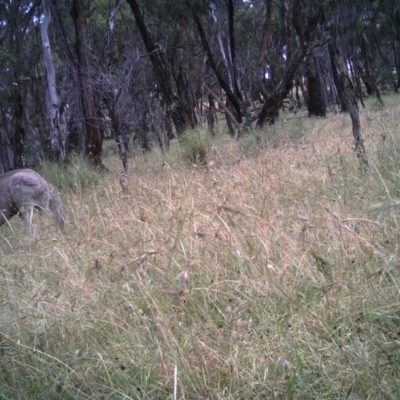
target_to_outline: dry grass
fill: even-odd
[[[45,234],[40,242],[27,242],[22,224],[15,218],[9,227],[1,227],[0,258],[0,399],[86,399],[90,398],[125,399],[239,399],[395,399],[400,397],[400,357],[399,224],[398,209],[384,206],[399,197],[400,175],[398,117],[400,109],[397,97],[389,97],[383,110],[374,109],[372,102],[362,113],[362,125],[371,162],[371,172],[361,174],[352,146],[349,116],[333,115],[320,121],[301,118],[281,122],[265,133],[232,142],[225,136],[217,138],[204,166],[192,166],[182,160],[176,148],[164,157],[156,152],[130,160],[129,193],[123,195],[119,186],[120,161],[113,154],[104,160],[112,172],[81,190],[63,190],[62,197],[67,209],[68,226],[65,235],[59,233],[50,218],[39,221]]]

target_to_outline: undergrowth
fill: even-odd
[[[201,164],[205,162],[212,145],[210,135],[206,131],[198,129],[198,130],[189,131],[179,139],[181,153],[183,160],[195,164]]]
[[[39,171],[45,178],[49,182],[55,187],[60,190],[64,190],[76,192],[81,192],[86,189],[98,186],[102,181],[104,177],[104,172],[101,172],[92,166],[86,158],[78,155],[73,155],[68,161],[67,165],[64,166],[60,164],[43,162],[40,166]]]
[[[45,176],[60,189],[67,212],[67,230],[62,235],[48,218],[37,218],[45,234],[38,242],[26,242],[24,229],[17,219],[1,229],[0,250],[0,399],[87,399],[98,398],[121,399],[400,399],[399,243],[398,208],[375,206],[397,199],[399,158],[398,103],[380,110],[369,108],[362,112],[362,127],[371,167],[369,172],[361,172],[352,148],[351,124],[347,115],[329,115],[325,120],[285,121],[272,137],[268,130],[235,142],[218,136],[207,150],[204,166],[196,155],[190,166],[180,151],[151,158],[147,156],[130,159],[129,192],[122,193],[118,184],[119,162],[115,157],[103,160],[112,173],[97,176],[75,165],[65,172],[49,165],[44,171]],[[86,190],[64,190],[80,187]]]

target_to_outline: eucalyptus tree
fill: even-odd
[[[168,58],[170,54],[177,51],[176,45],[171,49],[166,48],[162,42],[155,39],[149,29],[143,11],[136,0],[127,0],[133,14],[147,51],[147,55],[151,61],[159,90],[161,92],[166,109],[167,115],[171,117],[174,123],[178,136],[184,133],[186,129],[196,125],[196,120],[193,111],[193,107],[188,86],[188,80],[183,70],[180,68],[181,74],[174,75]],[[175,12],[179,12],[179,7],[173,2],[167,2]],[[167,31],[166,37],[169,36]]]
[[[40,83],[40,78],[37,73],[37,66],[41,56],[37,31],[40,14],[40,0],[23,0],[19,1],[5,0],[0,3],[0,139],[1,144],[0,155],[2,167],[4,171],[11,169],[34,165],[38,161],[41,139],[36,128],[40,125],[40,117],[42,109],[42,103]]]
[[[376,67],[377,63],[378,46],[380,33],[380,22],[381,18],[380,1],[362,1],[358,3],[357,16],[357,20],[352,22],[351,27],[352,31],[356,25],[356,37],[352,44],[352,56],[356,71],[359,75],[368,95],[377,95],[379,101],[381,101],[378,83],[378,71]]]
[[[188,0],[184,1],[190,12],[198,32],[200,42],[204,51],[207,63],[212,70],[219,85],[225,93],[226,99],[225,106],[222,101],[209,87],[204,80],[202,83],[212,97],[219,102],[220,107],[224,109],[227,117],[227,123],[232,137],[235,133],[234,125],[236,127],[239,134],[242,123],[246,126],[250,126],[250,117],[248,113],[248,104],[245,100],[244,93],[240,84],[235,31],[237,21],[236,16],[237,12],[245,7],[250,7],[241,2],[231,0],[224,2],[217,0],[210,0],[207,2],[194,2]]]
[[[380,22],[386,29],[387,36],[386,37],[392,52],[392,56],[389,58],[387,53],[385,57],[381,51],[382,59],[386,57],[393,60],[394,66],[396,72],[396,76],[393,82],[395,90],[398,91],[400,84],[400,2],[397,0],[381,0],[380,5],[381,5],[382,15],[381,13],[382,18]]]
[[[121,21],[115,22],[123,4],[122,0],[116,1],[114,7],[106,2],[98,2],[94,8],[89,8],[91,2],[83,1],[72,1],[69,5],[64,3],[60,4],[54,0],[47,0],[52,2],[52,13],[55,24],[56,33],[55,38],[59,56],[63,63],[58,65],[59,74],[66,75],[71,79],[64,79],[63,90],[68,93],[72,101],[71,107],[74,118],[70,119],[71,141],[78,150],[83,150],[92,163],[102,168],[102,148],[104,137],[109,130],[103,114],[107,110],[114,137],[117,141],[125,170],[127,166],[127,143],[125,135],[126,131],[122,117],[127,110],[122,111],[123,96],[129,89],[129,81],[132,70],[125,66],[130,63],[123,51],[126,37],[118,38],[121,42],[116,44],[113,37],[115,26],[120,29]]]
[[[322,25],[324,20],[323,3],[310,1],[288,0],[281,2],[274,2],[270,0],[255,0],[250,2],[210,0],[206,2],[184,1],[190,10],[197,29],[204,52],[219,84],[225,94],[230,114],[235,118],[237,124],[250,123],[250,117],[248,113],[249,99],[254,98],[254,91],[261,93],[262,107],[257,117],[257,126],[262,127],[265,122],[274,123],[279,114],[279,110],[292,87],[296,74],[310,51],[320,45],[326,39],[313,34],[317,27]],[[207,35],[208,30],[214,34]],[[207,23],[211,28],[206,29]],[[251,90],[252,95],[248,96]]]
[[[101,128],[96,110],[93,88],[93,84],[91,76],[90,47],[88,25],[87,26],[88,8],[86,2],[79,0],[72,0],[71,7],[71,15],[74,23],[75,31],[75,46],[76,50],[80,93],[81,102],[83,110],[84,124],[87,139],[86,146],[86,153],[90,161],[95,165],[101,168],[103,167],[101,158],[104,133]]]
[[[103,101],[108,109],[108,113],[115,139],[118,145],[120,157],[123,165],[122,175],[127,174],[128,168],[128,162],[127,155],[128,145],[126,136],[123,131],[121,124],[121,119],[119,113],[118,104],[125,86],[116,87],[113,83],[113,78],[110,72],[112,52],[112,38],[115,25],[115,20],[123,4],[123,0],[116,0],[115,5],[109,10],[104,38],[103,62],[102,64],[104,76],[104,81],[112,85],[104,85],[109,88],[106,91],[103,87]]]
[[[326,46],[319,49],[313,49],[306,58],[305,63],[305,71],[307,90],[307,99],[306,103],[309,116],[325,117],[327,112],[328,100],[327,82],[325,81],[326,72],[329,67],[325,61],[327,55],[329,57]]]
[[[279,110],[293,86],[293,82],[297,72],[312,49],[320,47],[326,40],[324,36],[318,37],[314,32],[324,23],[326,2],[321,2],[294,0],[289,0],[276,4],[266,0],[268,6],[263,30],[263,34],[272,36],[269,42],[270,46],[265,49],[268,56],[260,54],[264,58],[267,69],[262,77],[258,76],[260,83],[260,89],[265,101],[257,121],[257,126],[262,127],[265,122],[274,123],[279,115]],[[267,40],[263,39],[262,43]]]
[[[44,61],[46,68],[46,81],[47,81],[45,94],[46,102],[46,121],[45,125],[49,134],[52,151],[60,162],[64,163],[66,155],[66,144],[68,133],[67,126],[69,105],[64,101],[59,103],[56,83],[56,79],[48,30],[51,19],[51,12],[50,10],[51,4],[49,0],[42,0],[43,10],[43,16],[40,29],[43,49]]]
[[[345,39],[349,29],[343,29],[344,25],[350,21],[345,19],[350,15],[354,16],[354,8],[352,11],[353,4],[332,4],[328,12],[327,28],[330,32],[332,36],[332,40],[329,44],[329,51],[335,78],[335,83],[340,99],[342,108],[341,111],[349,113],[352,123],[352,128],[355,151],[362,167],[368,167],[368,160],[362,134],[357,99],[357,87],[350,77],[348,65],[351,61]]]

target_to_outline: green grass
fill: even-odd
[[[183,160],[195,164],[203,164],[206,160],[212,145],[210,135],[206,131],[198,129],[200,130],[189,131],[179,139],[181,154]]]
[[[89,188],[92,188],[98,186],[102,180],[102,172],[100,172],[90,165],[88,160],[81,156],[73,155],[70,159],[67,166],[63,166],[59,164],[51,163],[42,163],[39,171],[45,178],[49,182],[56,188],[60,190],[66,190],[76,192],[81,192]]]
[[[41,241],[28,241],[22,223],[16,218],[0,229],[0,399],[206,399],[400,399],[399,234],[398,200],[399,148],[398,114],[400,108],[397,97],[388,97],[382,110],[374,108],[372,98],[361,112],[363,132],[371,166],[369,173],[361,173],[352,145],[350,117],[335,114],[321,120],[283,120],[275,127],[237,141],[218,135],[207,149],[207,164],[189,164],[177,144],[169,154],[156,153],[129,159],[129,193],[122,193],[119,183],[120,162],[113,153],[103,160],[111,173],[102,175],[83,172],[75,166],[65,172],[48,165],[44,176],[61,189],[68,222],[65,234],[60,234],[51,218],[36,218],[43,232]]]

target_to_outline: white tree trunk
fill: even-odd
[[[209,7],[211,17],[213,21],[214,27],[216,34],[219,48],[222,60],[227,72],[229,85],[230,88],[233,92],[233,86],[232,71],[230,67],[232,63],[229,63],[228,58],[231,59],[229,52],[229,45],[227,46],[228,52],[228,57],[224,48],[223,41],[220,26],[220,24],[217,17],[216,12],[217,7],[212,0]],[[230,39],[227,39],[228,44]]]
[[[56,81],[54,67],[52,59],[50,43],[48,35],[48,29],[51,18],[51,13],[47,0],[42,0],[44,15],[41,25],[41,36],[44,55],[44,59],[46,68],[47,84],[46,96],[47,114],[47,126],[49,130],[49,134],[52,150],[57,156],[60,162],[64,162],[65,158],[65,145],[67,137],[67,113],[68,105],[64,103],[60,108],[56,88]]]

